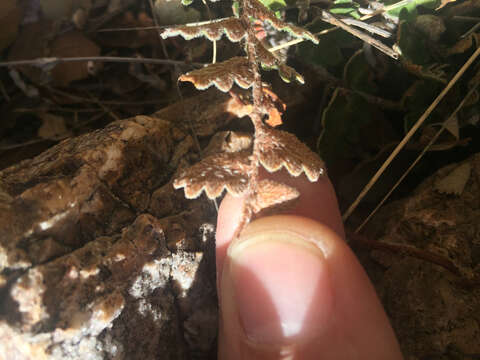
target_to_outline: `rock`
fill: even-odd
[[[480,354],[480,289],[478,280],[480,275],[480,153],[463,162],[447,166],[423,182],[409,198],[393,202],[378,213],[372,220],[368,229],[368,237],[383,242],[413,246],[418,249],[443,256],[454,264],[460,270],[461,276],[454,274],[446,269],[425,260],[377,250],[370,251],[368,255],[362,258],[381,298],[398,337],[406,359],[418,359],[433,358],[437,359],[468,358],[472,354]],[[435,184],[451,175],[457,168],[468,166],[471,171],[468,179],[459,179],[466,184],[459,194],[450,194],[438,190]]]
[[[195,126],[203,136],[209,136],[233,117],[220,111],[226,99],[205,94],[180,104],[181,112],[167,108],[151,116],[140,116],[112,123],[104,129],[64,141],[33,159],[24,161],[0,172],[0,359],[179,359],[206,358],[216,351],[217,311],[215,279],[214,236],[215,209],[211,202],[203,198],[187,202],[182,192],[174,190],[171,181],[179,161],[184,165],[199,158],[195,148],[185,143],[189,126],[185,119],[192,108],[202,114],[201,123]],[[208,113],[210,107],[217,110]]]

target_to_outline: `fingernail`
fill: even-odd
[[[322,250],[307,233],[278,229],[264,229],[257,233],[247,233],[229,248],[230,264],[229,268],[240,325],[250,342],[265,345],[284,345],[306,341],[320,334],[328,326],[332,305],[332,293],[329,280],[327,261]]]

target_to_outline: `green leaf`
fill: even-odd
[[[308,62],[313,64],[317,64],[325,66],[335,66],[340,64],[343,60],[343,56],[338,45],[338,43],[331,39],[321,38],[319,45],[313,46],[307,43],[302,43],[298,45],[298,56]]]
[[[410,61],[415,64],[422,65],[429,63],[431,59],[431,56],[428,49],[427,39],[415,29],[413,24],[409,23],[406,21],[401,21],[398,28],[397,37],[397,44],[403,56]]]
[[[232,10],[235,17],[239,18],[240,16],[240,6],[239,1],[233,1],[232,6]]]
[[[318,150],[321,156],[328,165],[334,163],[336,159],[354,158],[358,158],[358,148],[362,141],[361,134],[361,130],[367,126],[374,119],[371,105],[358,95],[343,95],[340,90],[336,89],[328,106],[324,111],[322,119],[323,127],[324,128],[318,142]]]
[[[277,11],[285,9],[287,5],[285,1],[283,0],[260,0],[262,4],[272,11],[277,12]]]
[[[359,12],[357,10],[360,6],[359,4],[351,0],[336,0],[333,7],[329,10],[332,14],[343,15],[348,16],[348,15],[354,18],[359,19],[361,16]]]
[[[356,9],[352,8],[334,8],[329,11],[333,14],[348,15],[356,19],[359,19],[361,16]]]
[[[405,4],[394,8],[394,9],[387,11],[387,14],[393,17],[399,18],[402,20],[409,20],[409,14],[415,14],[416,16],[418,6],[422,6],[431,9],[435,9],[440,5],[441,1],[439,0],[412,0]],[[390,1],[385,2],[385,5],[389,5],[391,4],[398,3],[398,0]],[[401,15],[402,11],[404,12],[402,18]]]
[[[345,61],[340,46],[349,47],[359,40],[344,31],[333,31],[319,37],[319,44],[316,46],[306,43],[301,43],[297,48],[298,55],[307,62],[324,66],[336,66]],[[310,25],[309,30],[316,33],[327,28],[331,27],[320,20],[316,20]]]
[[[371,94],[376,94],[378,89],[377,85],[374,81],[374,75],[371,67],[367,62],[363,50],[359,50],[350,58],[345,66],[344,70],[343,79],[348,85],[350,89],[362,91]]]

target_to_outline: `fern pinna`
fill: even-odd
[[[212,41],[219,40],[224,33],[231,42],[244,42],[246,56],[234,57],[223,62],[211,64],[201,69],[180,76],[179,80],[192,82],[196,88],[202,90],[214,85],[223,92],[230,92],[234,84],[245,89],[252,89],[253,107],[249,115],[254,127],[253,148],[231,153],[221,153],[209,156],[183,172],[174,181],[174,188],[184,188],[186,198],[196,198],[204,191],[211,200],[220,196],[225,189],[234,196],[245,195],[244,217],[236,234],[250,221],[253,215],[261,211],[296,199],[299,195],[297,190],[289,186],[270,180],[259,180],[259,165],[272,173],[285,167],[291,175],[298,176],[303,173],[314,183],[325,172],[323,163],[319,157],[293,135],[273,128],[281,123],[277,97],[262,81],[260,73],[260,66],[265,69],[276,69],[283,80],[289,82],[293,80],[303,83],[303,77],[265,48],[256,36],[254,26],[257,21],[269,24],[279,31],[288,31],[291,35],[318,43],[318,39],[308,31],[281,21],[258,0],[242,0],[241,4],[233,4],[234,16],[201,24],[189,24],[165,29],[162,34],[163,38],[180,35],[188,40],[196,37],[203,36]]]

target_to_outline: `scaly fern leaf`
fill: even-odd
[[[254,80],[253,73],[249,66],[248,59],[245,57],[235,57],[225,61],[209,65],[201,69],[191,71],[179,77],[179,81],[187,81],[192,82],[197,89],[204,90],[214,85],[220,90],[224,92],[229,92],[235,82],[241,88],[247,89],[251,87]]]
[[[278,205],[285,205],[298,198],[300,194],[298,190],[285,184],[276,182],[271,180],[261,180],[258,184],[256,195],[251,205],[254,213],[258,213],[273,208],[277,209]]]
[[[277,69],[279,74],[283,81],[288,83],[295,80],[301,84],[304,84],[304,78],[297,72],[292,68],[285,64],[272,53],[265,48],[258,40],[255,44],[256,53],[261,64],[264,68],[268,70],[273,69]]]
[[[325,165],[318,155],[311,151],[306,145],[301,142],[293,135],[287,132],[270,128],[264,127],[261,132],[256,135],[256,140],[260,149],[259,161],[264,168],[270,172],[275,172],[279,170],[283,167],[293,176],[297,177],[304,172],[309,180],[313,182],[317,181],[320,176],[325,174]]]
[[[238,42],[246,36],[246,32],[240,20],[233,17],[224,19],[218,20],[217,21],[213,20],[206,24],[197,25],[195,24],[190,24],[168,28],[165,29],[161,34],[162,38],[167,39],[165,38],[181,35],[184,39],[189,40],[199,37],[204,36],[211,41],[219,41],[224,33],[231,42]]]
[[[319,42],[318,38],[310,32],[304,29],[287,23],[277,18],[274,13],[265,6],[258,0],[246,0],[247,5],[250,9],[249,13],[253,18],[261,20],[270,24],[278,31],[284,31],[290,33],[293,37],[301,38],[312,41],[314,44],[318,44]]]
[[[243,151],[234,153],[223,153],[212,155],[182,172],[179,177],[175,179],[173,184],[175,189],[184,188],[186,198],[191,199],[197,198],[204,190],[208,198],[213,199],[221,195],[225,189],[234,196],[238,196],[245,191],[248,185],[248,175],[251,169],[250,157],[250,151]]]

